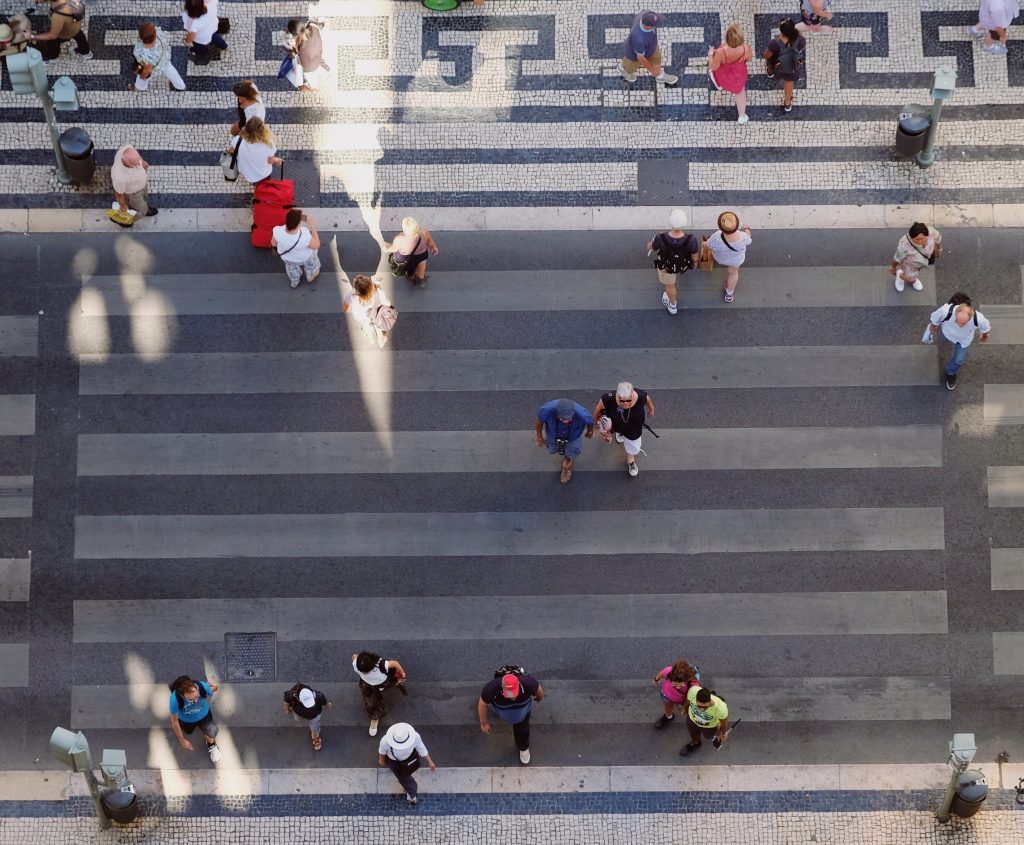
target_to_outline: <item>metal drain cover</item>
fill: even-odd
[[[230,632],[225,634],[226,680],[236,682],[276,680],[276,632],[264,632],[248,633]]]

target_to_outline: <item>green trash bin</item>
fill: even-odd
[[[461,4],[461,0],[421,0],[422,4],[427,8],[433,11],[450,11],[458,8]]]

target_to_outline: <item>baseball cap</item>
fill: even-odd
[[[312,690],[308,688],[303,688],[299,694],[299,700],[302,706],[309,708],[313,707],[315,703],[315,696]]]
[[[641,13],[641,23],[647,27],[658,27],[662,24],[662,19],[660,15],[652,11],[647,10]]]
[[[502,676],[502,692],[505,697],[515,699],[520,693],[520,683],[519,678],[514,674],[510,673]]]
[[[574,416],[575,408],[574,404],[571,400],[565,399],[559,399],[556,405],[556,413],[559,419],[565,420],[570,419]]]
[[[670,226],[674,229],[681,229],[687,224],[686,212],[682,209],[676,208],[671,213],[669,219]]]

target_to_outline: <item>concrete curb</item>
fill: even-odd
[[[435,231],[524,231],[541,229],[567,231],[652,230],[666,227],[672,206],[640,206],[632,207],[524,207],[363,209],[359,208],[309,208],[321,231],[397,231],[404,216],[411,215]],[[911,204],[907,205],[737,206],[741,221],[755,229],[831,228],[835,229],[906,228],[917,219],[941,227],[1024,228],[1024,204]],[[28,209],[0,209],[0,233],[80,232],[121,232],[106,216],[107,208],[71,209],[32,208]],[[248,208],[212,209],[164,208],[157,217],[141,221],[136,232],[249,232],[252,216]],[[689,226],[697,230],[713,229],[722,206],[682,206],[688,214]]]
[[[928,764],[844,764],[732,766],[629,766],[446,768],[420,771],[422,787],[436,793],[502,793],[660,792],[897,791],[942,789],[948,781],[950,771],[944,763]],[[212,795],[397,794],[402,790],[388,770],[377,768],[308,769],[265,769],[225,768],[223,763],[214,770],[130,769],[130,776],[140,794],[172,796]],[[68,771],[0,771],[0,801],[56,801],[88,794],[84,779]],[[993,788],[1012,788],[1024,774],[1024,764],[982,766]]]

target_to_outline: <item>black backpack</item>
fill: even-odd
[[[295,706],[299,704],[299,694],[305,685],[298,681],[293,687],[285,691],[284,696],[284,702],[294,709]]]
[[[689,236],[685,237],[682,243],[675,243],[669,242],[665,233],[661,231],[662,247],[659,251],[655,264],[657,269],[670,274],[682,274],[693,268],[691,254],[687,249]]]
[[[793,46],[795,45],[780,42],[780,51],[776,59],[776,70],[784,74],[793,74],[797,73],[802,54]]]
[[[507,674],[512,674],[520,677],[526,674],[525,670],[523,667],[512,664],[507,664],[498,668],[494,673],[494,678],[498,679],[503,677]]]
[[[957,292],[952,295],[948,304],[949,306],[947,313],[941,322],[943,323],[951,319],[957,306],[963,304],[972,305],[971,300],[969,296],[961,292]],[[973,311],[973,323],[976,329],[978,326],[977,310]]]

